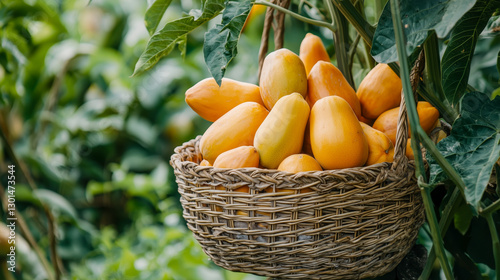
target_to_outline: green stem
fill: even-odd
[[[424,186],[426,181],[426,174],[419,143],[420,141],[419,129],[421,130],[410,80],[409,75],[410,73],[406,50],[405,37],[402,24],[399,2],[398,0],[390,0],[390,5],[395,34],[397,51],[400,64],[400,76],[402,80],[404,97],[406,101],[406,106],[408,113],[412,138],[411,144],[415,155],[415,160],[416,174],[421,191],[424,203],[426,215],[431,231],[433,242],[436,246],[436,252],[444,272],[447,279],[453,279],[451,267],[446,256],[442,239],[433,205],[432,199],[430,196],[430,188]]]
[[[448,229],[450,225],[454,218],[454,214],[462,202],[463,198],[458,188],[454,188],[453,192],[450,199],[446,205],[443,211],[439,224],[439,228],[441,232],[442,236],[445,236]],[[428,256],[427,261],[420,277],[418,278],[425,280],[429,278],[432,271],[434,262],[436,258],[436,250],[434,244],[430,251]]]
[[[350,68],[349,67],[349,61],[348,52],[349,48],[348,43],[349,42],[348,25],[346,20],[337,8],[335,8],[330,0],[325,0],[325,3],[327,3],[329,10],[337,28],[337,29],[334,33],[334,41],[338,67],[346,79],[349,84],[354,88],[353,76]]]
[[[371,49],[375,28],[367,22],[349,0],[332,0],[335,6],[353,26],[363,39],[369,46]]]
[[[431,230],[431,235],[433,240],[433,244],[436,251],[437,256],[439,259],[445,275],[447,279],[454,279],[450,264],[447,258],[440,229],[439,228],[436,215],[434,210],[434,206],[430,194],[430,188],[424,185],[426,184],[421,181],[423,177],[419,177],[419,184],[424,203],[425,210],[427,219]],[[391,0],[391,5],[392,3],[393,0]]]
[[[303,16],[293,12],[278,5],[265,1],[261,0],[257,0],[253,4],[267,6],[284,13],[289,15],[297,19],[306,23],[318,26],[327,28],[333,32],[336,30],[335,26],[329,23],[322,21],[316,20],[309,18]]]
[[[491,214],[499,210],[500,208],[500,199],[499,199],[495,201],[495,202],[491,204],[487,207],[481,210],[480,209],[480,214],[484,216]]]
[[[500,279],[500,243],[498,233],[493,218],[492,213],[488,213],[485,217],[487,221],[491,236],[492,240],[493,251],[494,255],[495,263],[496,279]]]
[[[419,126],[417,131],[420,139],[422,143],[427,150],[440,166],[447,175],[450,180],[458,187],[464,197],[465,197],[465,184],[461,177],[439,151],[435,145],[422,128]],[[413,136],[412,139],[413,141]]]
[[[417,128],[420,127],[418,115],[412,89],[411,83],[409,78],[410,74],[410,67],[407,58],[406,47],[406,42],[401,20],[400,10],[398,1],[391,0],[391,6],[392,18],[395,32],[396,44],[400,65],[400,75],[403,86],[403,91],[406,102],[406,106],[410,123],[411,134],[412,136],[411,146],[415,154],[416,174],[417,178],[421,176],[426,180],[425,168],[424,165],[417,132]]]
[[[437,36],[435,32],[433,32],[424,43],[424,51],[426,64],[424,74],[424,81],[427,91],[422,96],[433,104],[433,106],[437,107],[447,122],[452,123],[458,116],[458,112],[451,107],[443,91],[441,80],[442,81],[439,49]],[[429,92],[433,93],[435,94],[429,94]]]

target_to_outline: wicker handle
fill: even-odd
[[[405,97],[402,90],[401,95],[400,111],[399,109],[397,132],[395,147],[394,157],[394,161],[392,167],[393,170],[398,170],[398,172],[404,172],[406,168],[408,159],[405,154],[406,154],[406,148],[408,136],[409,126]],[[417,101],[417,96],[416,91],[423,70],[425,65],[425,58],[423,50],[422,50],[411,71],[410,76],[411,84],[415,101]]]

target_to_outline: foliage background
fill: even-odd
[[[184,91],[210,74],[204,63],[202,47],[204,33],[220,21],[220,16],[189,34],[185,49],[177,49],[147,73],[131,78],[135,65],[149,38],[144,22],[144,15],[150,2],[130,0],[49,0],[0,0],[0,124],[3,136],[9,145],[2,143],[0,157],[0,174],[6,174],[8,164],[16,164],[16,206],[50,264],[59,263],[67,279],[263,279],[256,276],[230,272],[216,267],[201,250],[184,223],[173,173],[168,161],[175,147],[203,132],[210,124],[196,115],[184,102]],[[262,15],[250,22],[238,43],[239,55],[232,61],[226,77],[257,84],[258,54],[263,19]],[[495,56],[500,51],[500,37],[481,34],[468,83],[482,92],[490,92],[499,87]],[[470,215],[466,213],[454,220],[465,233],[451,236],[462,241],[474,231],[484,232],[485,238],[477,238],[468,243],[470,255],[480,262],[481,273],[486,277],[494,266],[489,249],[491,245],[485,223],[477,219],[465,219],[465,223],[474,223],[473,227],[460,227],[461,217]],[[14,279],[46,279],[46,269],[18,230],[18,267]],[[335,62],[332,37],[328,32],[287,17],[286,26],[285,47],[297,53],[301,40],[308,31],[321,36]],[[162,21],[164,23],[201,6],[201,1],[173,1]],[[43,205],[47,205],[55,218],[58,256],[55,261],[50,254],[49,222],[43,212]],[[369,69],[369,62],[360,58],[354,62],[354,80],[358,85]],[[317,11],[305,7],[301,1],[294,1],[294,9],[313,18],[321,18]],[[372,24],[378,17],[375,1],[367,1],[365,13]],[[423,227],[418,242],[430,248],[429,230]],[[23,164],[35,183],[31,185],[22,174]],[[0,182],[6,187],[6,178],[2,175]]]

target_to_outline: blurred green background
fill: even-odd
[[[203,132],[210,124],[196,115],[184,102],[184,91],[202,79],[210,76],[203,60],[202,45],[204,33],[209,26],[205,26],[190,34],[185,55],[176,50],[152,70],[139,77],[130,78],[136,62],[146,45],[149,35],[144,25],[144,14],[150,2],[133,0],[61,0],[1,0],[0,5],[0,107],[2,135],[9,141],[9,147],[0,143],[0,169],[2,188],[6,188],[7,165],[16,163],[9,152],[10,147],[32,176],[36,186],[34,191],[22,175],[20,166],[16,165],[16,206],[47,259],[51,262],[47,219],[40,202],[47,204],[55,218],[58,256],[68,279],[261,279],[255,276],[226,271],[215,266],[203,252],[185,225],[173,173],[168,161],[175,147]],[[249,27],[241,41],[241,52],[248,54],[235,60],[228,77],[256,83],[258,46],[262,26],[257,23]],[[19,240],[16,279],[46,279],[46,272],[33,250],[26,242]],[[201,7],[201,1],[173,1],[163,21],[175,19],[183,13]],[[18,239],[23,236],[18,229]]]
[[[176,50],[151,70],[138,77],[131,77],[134,67],[150,36],[144,25],[144,14],[151,1],[121,0],[0,0],[0,126],[3,139],[0,143],[0,174],[7,174],[8,165],[16,164],[16,207],[46,258],[52,263],[48,222],[42,205],[47,205],[55,219],[58,260],[67,279],[233,279],[238,280],[265,279],[260,277],[227,271],[215,266],[203,252],[185,225],[174,176],[169,160],[174,148],[202,133],[211,124],[196,115],[184,102],[184,93],[189,87],[210,75],[203,59],[202,44],[205,31],[220,21],[220,16],[189,34],[185,50]],[[248,24],[239,42],[239,55],[232,61],[226,77],[257,84],[258,56],[263,20],[261,15]],[[499,39],[485,37],[478,46],[479,60],[474,63],[470,84],[483,91],[493,90],[498,80],[490,46],[500,47]],[[18,230],[16,279],[46,279],[46,269]],[[285,47],[297,53],[302,39],[308,31],[321,36],[330,54],[334,57],[331,35],[287,17],[286,28],[294,31],[286,33]],[[180,1],[173,1],[163,18],[164,22],[178,18],[185,12],[201,8],[201,1]],[[357,61],[354,65],[354,80],[358,85],[368,71],[367,62]],[[372,23],[377,21],[370,1],[366,1],[366,14]],[[31,186],[20,171],[23,165],[35,182]],[[303,9],[311,17],[322,18],[318,11]],[[0,181],[5,189],[7,179],[3,175]],[[7,216],[2,207],[1,217]],[[427,235],[420,240],[429,240]]]

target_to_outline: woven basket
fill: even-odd
[[[407,133],[407,120],[403,97],[399,121],[394,162],[340,170],[312,171],[295,174],[274,170],[254,168],[226,169],[198,166],[202,158],[199,148],[200,136],[176,148],[171,160],[174,170],[187,225],[206,253],[217,265],[229,270],[249,273],[283,279],[359,279],[380,276],[393,270],[412,247],[424,219],[423,204],[414,174],[414,164],[405,157]],[[234,191],[244,186],[248,187],[249,192]],[[308,187],[312,192],[299,192]],[[283,188],[292,190],[283,192]]]

